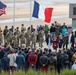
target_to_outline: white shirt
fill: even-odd
[[[14,55],[16,61],[16,58],[18,55],[18,53],[14,53],[13,55]],[[17,67],[17,66],[16,62],[14,62],[14,66]]]
[[[10,60],[10,66],[14,66],[15,60],[14,54],[9,54],[8,57]]]
[[[76,70],[76,64],[73,64],[72,67],[73,70]]]

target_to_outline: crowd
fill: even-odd
[[[0,73],[1,73],[3,69],[4,71],[10,73],[10,72],[14,73],[13,72],[21,69],[21,70],[26,72],[29,68],[31,68],[35,70],[39,70],[43,71],[47,73],[48,69],[53,70],[56,72],[60,73],[60,70],[63,70],[67,68],[70,69],[75,69],[76,71],[76,49],[75,36],[73,32],[71,34],[70,42],[71,46],[70,47],[68,46],[69,42],[68,28],[65,23],[63,25],[59,25],[55,20],[54,24],[53,22],[51,26],[49,29],[48,25],[42,26],[43,25],[37,26],[36,30],[35,27],[34,29],[32,24],[31,27],[28,27],[27,31],[26,28],[25,28],[23,23],[21,29],[21,31],[20,31],[18,26],[15,30],[12,25],[12,28],[8,29],[8,26],[5,26],[5,29],[2,31],[1,27],[0,30]],[[49,47],[47,48],[42,49],[44,41],[45,43],[46,41],[46,45]],[[39,48],[37,48],[36,44],[38,43],[39,44]],[[53,49],[52,51],[51,49],[51,45]],[[45,35],[45,40],[44,38]],[[56,51],[53,51],[54,50]]]

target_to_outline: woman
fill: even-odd
[[[59,35],[59,47],[61,50],[63,43],[62,35]]]
[[[52,40],[52,45],[53,49],[57,50],[55,51],[57,52],[58,45],[59,41],[57,37],[55,36]]]

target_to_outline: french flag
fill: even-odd
[[[38,18],[43,20],[45,22],[50,23],[51,21],[52,14],[53,10],[53,8],[46,8],[41,6],[38,2],[34,1],[34,7],[32,17]]]

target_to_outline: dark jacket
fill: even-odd
[[[3,49],[1,52],[0,50],[0,59],[2,59],[3,58],[5,53]]]
[[[75,35],[71,35],[71,39],[70,42],[74,43],[75,41]]]
[[[39,59],[39,61],[41,65],[42,66],[46,66],[48,63],[48,57],[47,56],[43,54]]]
[[[2,67],[5,68],[9,68],[9,65],[10,59],[6,56],[2,58]]]
[[[56,28],[52,26],[51,26],[50,30],[50,34],[51,32],[55,32],[56,30]]]
[[[19,54],[16,58],[16,62],[18,67],[24,67],[25,61],[25,59],[23,55],[21,54]]]

